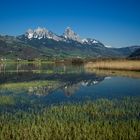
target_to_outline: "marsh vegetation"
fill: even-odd
[[[36,111],[42,106],[37,106],[35,105],[31,107],[26,111],[18,110],[12,111],[12,113],[8,112],[2,112],[0,115],[0,139],[10,139],[17,140],[15,139],[26,140],[30,140],[41,139],[39,140],[48,139],[72,139],[70,140],[79,139],[91,139],[100,140],[105,139],[103,140],[112,139],[128,139],[132,140],[140,138],[140,98],[131,98],[127,97],[120,100],[113,99],[113,100],[104,99],[100,99],[95,101],[87,101],[81,104],[79,103],[71,104],[71,103],[56,105],[48,107],[43,108],[39,111]]]
[[[140,60],[98,60],[100,61],[91,62],[87,62],[89,63],[85,64],[85,68],[97,69],[101,69],[114,70],[120,70],[135,71],[140,71]]]

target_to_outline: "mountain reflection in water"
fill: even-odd
[[[110,72],[97,70],[85,69],[84,65],[67,65],[61,64],[55,65],[57,64],[35,63],[28,63],[24,64],[16,63],[11,63],[7,64],[0,64],[0,94],[5,96],[6,95],[11,95],[15,98],[23,96],[27,98],[39,98],[48,102],[53,100],[57,102],[66,100],[69,101],[77,100],[83,101],[86,97],[90,97],[90,99],[97,97],[107,97],[132,96],[139,95],[140,87],[140,81],[139,77],[140,73],[136,73],[132,72],[128,73],[128,77],[126,76],[127,72],[114,72],[116,71]],[[138,76],[138,79],[133,79]],[[129,76],[135,76],[132,78]]]
[[[43,65],[30,63],[28,64],[21,64],[15,63],[10,65],[2,64],[0,66],[0,84],[1,89],[11,90],[15,91],[18,90],[19,93],[19,87],[21,87],[21,91],[23,91],[27,93],[39,95],[47,95],[61,89],[66,96],[70,96],[80,89],[80,87],[85,86],[90,86],[96,84],[97,84],[103,80],[104,80],[104,76],[98,76],[95,74],[91,74],[85,73],[84,67],[82,65],[80,66],[67,66],[63,65],[45,64]],[[28,81],[29,85],[30,86],[24,86],[26,81],[26,84]],[[43,80],[43,84],[42,86],[42,82]],[[15,86],[16,83],[17,88]]]

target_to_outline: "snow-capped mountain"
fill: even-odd
[[[83,39],[76,34],[71,28],[67,28],[63,34],[61,36],[54,33],[50,31],[45,28],[40,28],[40,27],[36,29],[33,29],[35,30],[30,29],[24,34],[14,37],[16,36],[11,36],[5,35],[7,36],[1,36],[0,34],[0,54],[3,58],[7,57],[12,58],[10,57],[15,58],[31,60],[38,58],[44,59],[57,58],[68,58],[66,57],[73,58],[101,58],[118,57],[122,58],[130,56],[136,49],[140,48],[140,46],[134,46],[122,48],[109,48],[99,41],[95,39],[91,39],[87,38]]]
[[[73,41],[83,44],[91,45],[93,44],[97,44],[100,42],[94,39],[90,39],[90,38],[83,39],[69,27],[66,28],[64,33],[62,33],[64,34],[60,36],[50,31],[45,28],[43,28],[37,27],[39,28],[33,30],[31,29],[27,29],[29,30],[25,33],[25,37],[26,37],[30,40],[35,39],[39,39],[39,40],[43,38],[44,40],[44,38],[51,39],[57,41],[61,41],[66,42]]]
[[[70,27],[67,27],[63,35],[66,40],[69,39],[69,40],[73,40],[78,42],[82,42],[82,40],[81,40],[79,35],[74,32]]]
[[[32,38],[40,39],[45,38],[52,39],[56,41],[61,41],[62,39],[62,38],[50,31],[45,28],[42,28],[38,27],[38,28],[34,30],[30,29],[29,28],[25,35],[28,39],[34,39]]]

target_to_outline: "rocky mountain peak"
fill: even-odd
[[[76,41],[81,42],[81,40],[78,34],[77,34],[69,27],[67,27],[64,33],[64,37],[67,39],[73,40]]]
[[[28,39],[34,39],[32,38],[40,39],[45,38],[52,39],[56,41],[58,41],[62,40],[59,36],[45,28],[38,27],[37,29],[31,30],[33,29],[28,29],[28,30],[25,35]]]
[[[62,36],[60,36],[52,32],[45,28],[37,27],[39,28],[33,29],[35,30],[31,29],[28,29],[25,35],[25,37],[31,40],[32,39],[43,39],[41,38],[51,39],[57,41],[69,42],[70,41],[75,41],[82,44],[89,45],[97,44],[100,42],[94,39],[87,38],[83,39],[76,33],[73,31],[71,27],[67,27],[65,30],[65,31]]]

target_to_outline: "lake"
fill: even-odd
[[[127,72],[111,71],[95,70],[85,69],[84,65],[80,65],[48,64],[40,64],[35,63],[35,64],[31,63],[25,64],[11,63],[13,64],[0,64],[0,96],[6,97],[14,101],[16,105],[22,104],[24,98],[24,104],[29,104],[33,102],[31,101],[38,103],[46,105],[55,104],[60,104],[66,102],[83,102],[87,100],[95,100],[98,98],[109,98],[107,99],[116,98],[121,98],[129,96],[130,97],[136,96],[140,96],[140,72]],[[10,100],[9,101],[10,104]]]
[[[139,132],[140,124],[140,72],[128,71],[124,71],[89,69],[84,65],[75,65],[40,63],[9,63],[5,64],[0,64],[0,139],[3,140],[51,140],[55,139],[66,140],[88,139],[99,140],[108,139],[106,140],[119,139],[127,139],[131,140],[140,138]]]

